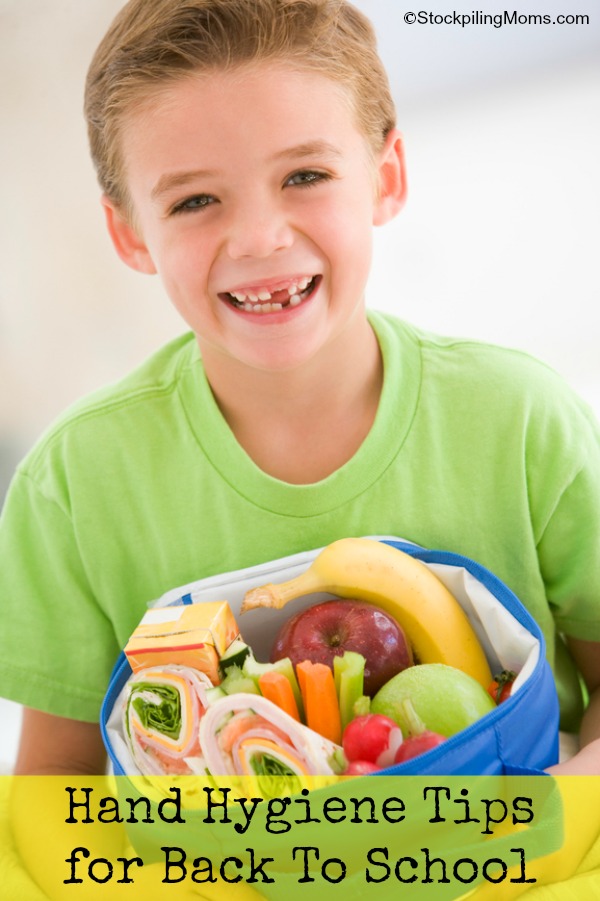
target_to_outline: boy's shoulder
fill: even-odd
[[[86,395],[72,403],[43,433],[35,445],[25,458],[20,467],[32,473],[53,450],[68,444],[75,436],[84,434],[89,442],[97,441],[101,444],[105,430],[111,428],[111,423],[130,420],[136,410],[170,396],[174,393],[183,373],[200,360],[198,346],[192,333],[186,333],[170,341],[121,378]]]
[[[590,407],[572,388],[561,374],[549,364],[524,350],[469,337],[441,335],[418,327],[386,314],[378,314],[380,325],[401,341],[413,343],[419,361],[422,396],[435,394],[450,398],[460,407],[462,401],[472,409],[489,405],[491,415],[500,415],[503,410],[507,416],[518,411],[527,418],[531,417],[537,421],[562,419],[579,423],[586,421],[594,431],[597,427],[596,417]]]
[[[529,352],[514,346],[501,345],[484,339],[458,335],[443,335],[410,325],[409,327],[420,347],[426,361],[438,359],[445,366],[457,372],[469,371],[472,366],[483,374],[488,372],[492,375],[497,372],[502,375],[510,373],[519,379],[525,376],[529,379],[533,376],[542,379],[561,379],[558,373],[549,365]]]
[[[198,346],[192,333],[185,333],[165,344],[123,377],[96,390],[76,401],[65,410],[51,428],[51,435],[78,421],[91,418],[99,418],[123,406],[130,406],[171,392],[177,384],[182,372],[199,359]]]
[[[538,384],[546,387],[550,384],[562,385],[569,391],[566,381],[552,366],[530,353],[517,347],[505,346],[477,338],[435,333],[385,314],[377,314],[394,329],[401,332],[419,348],[424,374],[442,369],[445,377],[468,378],[476,372],[481,379],[493,382],[500,378],[506,386],[510,384],[534,389]]]

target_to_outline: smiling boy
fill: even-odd
[[[373,223],[382,223],[399,209],[405,193],[401,137],[392,129],[377,161],[348,113],[346,93],[321,74],[298,71],[281,62],[268,62],[189,78],[166,88],[150,100],[151,116],[141,105],[123,131],[123,164],[128,174],[127,191],[135,217],[135,226],[109,198],[104,198],[109,230],[118,251],[126,263],[142,272],[159,273],[173,303],[197,337],[207,378],[220,408],[242,446],[262,470],[287,482],[303,483],[320,481],[352,457],[371,427],[380,394],[382,374],[378,344],[364,314],[364,291],[370,265]],[[305,437],[309,433],[318,447],[306,454]],[[373,198],[377,178],[380,182],[379,198]]]
[[[368,21],[346,2],[322,0],[130,0],[98,49],[88,76],[86,110],[108,229],[120,258],[138,272],[157,275],[190,330],[121,382],[75,405],[40,442],[19,468],[7,500],[0,531],[4,630],[0,639],[2,692],[26,705],[18,772],[101,772],[105,762],[97,716],[113,662],[151,599],[179,584],[326,544],[344,535],[396,534],[428,546],[460,551],[491,568],[526,604],[545,632],[567,728],[576,728],[581,718],[580,672],[593,696],[583,722],[584,751],[570,765],[600,773],[600,609],[600,449],[594,417],[553,372],[525,355],[473,342],[427,336],[399,320],[364,310],[373,226],[383,225],[401,209],[407,193],[403,149],[387,82]]]

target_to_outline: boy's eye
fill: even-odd
[[[303,186],[311,186],[330,179],[331,177],[328,173],[314,170],[302,170],[290,175],[286,182],[286,185]]]
[[[181,201],[172,208],[171,213],[190,212],[202,209],[216,202],[216,198],[210,195],[200,194],[192,196]]]

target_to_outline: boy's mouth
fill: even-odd
[[[229,292],[222,292],[219,296],[237,309],[254,314],[277,312],[287,308],[297,307],[313,293],[321,279],[320,275],[304,276],[275,283],[267,287],[258,285]]]

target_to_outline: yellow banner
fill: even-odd
[[[384,777],[291,779],[280,777],[209,779],[198,777],[6,777],[0,777],[0,895],[12,901],[42,901],[46,899],[211,899],[265,899],[292,901],[317,897],[380,900],[449,901],[470,897],[478,901],[510,901],[527,893],[528,901],[585,901],[600,898],[600,777]]]

